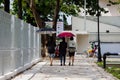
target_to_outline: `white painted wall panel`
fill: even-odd
[[[120,53],[120,43],[101,43],[101,53],[102,55],[107,52],[114,53]]]
[[[20,20],[20,19],[15,18],[14,16],[10,15],[9,14],[5,12],[0,10],[0,76],[3,76],[10,72],[14,72],[15,69],[16,70],[18,71],[17,72],[15,70],[15,75],[18,72],[25,69],[26,68],[28,68],[24,66],[28,65],[32,65],[33,63],[32,64],[30,63],[35,61],[40,59],[40,54],[41,50],[40,50],[41,45],[40,41],[41,43],[41,35],[35,33],[38,28],[37,28]],[[5,78],[7,78],[6,76]]]
[[[87,33],[88,37],[88,42],[92,41],[98,41],[98,36],[97,38],[98,34],[98,28],[96,18],[91,16],[90,18],[90,16],[86,18],[86,30],[84,30],[84,17],[78,16],[80,17],[74,17],[73,15],[72,20],[72,29],[73,33],[74,31],[78,33],[76,33],[77,37],[76,39],[78,42],[77,41],[78,45],[82,45],[81,44],[81,42],[84,42],[83,44],[84,44],[88,43],[84,41],[87,41],[85,40],[83,41],[83,38],[80,38],[81,35],[86,35]],[[120,19],[113,16],[109,16],[111,17],[103,17],[101,18],[103,19],[99,18],[104,21],[101,22],[105,22],[105,20],[108,20],[107,23],[100,23],[100,41],[103,42],[120,42],[120,26],[119,28],[120,24],[119,26],[111,25],[114,23],[110,24],[111,23],[108,24],[110,18],[110,23],[111,21],[112,17],[114,18],[113,19],[117,20],[118,22],[119,20]],[[81,49],[80,46],[77,46],[78,52],[79,53],[80,53],[85,50],[87,49],[85,47]],[[106,33],[106,30],[109,30],[109,33]],[[83,32],[87,31],[85,32],[88,32],[84,34]],[[107,19],[105,18],[109,18]]]

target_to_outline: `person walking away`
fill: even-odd
[[[66,41],[65,43],[65,38],[62,38],[62,42],[60,42],[59,47],[59,51],[60,61],[61,65],[60,63],[61,67],[63,64],[65,67],[66,57],[67,45]]]
[[[69,67],[71,64],[72,61],[72,67],[74,64],[74,57],[76,49],[76,45],[73,37],[71,37],[69,43],[68,42],[69,49],[68,47],[69,51],[68,49],[69,53]]]
[[[95,45],[93,51],[93,55],[94,53],[93,57],[96,57],[97,55],[97,48],[98,50],[97,45]]]
[[[50,60],[50,66],[54,65],[53,64],[53,59],[55,56],[55,50],[56,44],[53,38],[54,37],[50,37],[46,45],[48,49],[49,56]]]

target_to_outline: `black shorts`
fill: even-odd
[[[75,52],[69,52],[69,57],[76,55],[75,54]]]

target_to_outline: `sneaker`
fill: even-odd
[[[62,65],[63,64],[59,65],[62,66]]]

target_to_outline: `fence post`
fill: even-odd
[[[13,49],[11,51],[11,63],[10,64],[12,72],[13,71],[15,67],[14,54],[15,56],[14,52],[15,53],[14,51],[15,47],[14,46],[15,42],[14,44],[15,32],[15,18],[12,14],[11,19],[11,32],[12,36],[11,41],[11,48],[9,49]]]
[[[103,68],[106,68],[106,52],[103,56]]]
[[[36,56],[36,28],[34,26],[33,30],[34,28],[34,34],[33,32],[34,37],[33,44],[33,49],[34,53],[33,51],[34,55],[33,55],[35,60]]]
[[[20,35],[21,39],[21,53],[22,57],[21,58],[21,62],[22,66],[24,66],[23,57],[23,34],[24,36],[23,31],[23,29],[24,25],[22,20],[21,23],[21,37]]]
[[[31,62],[31,25],[29,23],[29,27],[28,30],[29,28],[28,33],[28,48],[29,58],[29,62]]]

